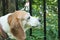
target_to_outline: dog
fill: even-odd
[[[39,26],[40,24],[40,20],[38,18],[34,17],[31,16],[28,12],[19,10],[20,11],[16,11],[12,13],[7,14],[4,16],[0,17],[0,22],[1,26],[0,26],[4,32],[6,32],[9,37],[9,38],[19,40],[25,40],[26,38],[26,33],[25,35],[26,30],[27,30],[32,27]]]

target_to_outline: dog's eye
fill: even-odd
[[[26,18],[29,19],[30,19],[30,17]]]

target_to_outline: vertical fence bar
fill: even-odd
[[[6,3],[5,9],[6,15],[8,12],[8,0],[6,0],[5,5]]]
[[[32,17],[32,0],[29,0],[29,12]],[[30,36],[32,36],[32,28],[30,28]]]
[[[44,6],[43,10],[44,14],[44,40],[46,40],[46,0],[43,0],[43,4]]]
[[[4,15],[8,13],[8,0],[2,0],[2,4],[3,14]]]
[[[3,15],[7,14],[5,12],[5,0],[2,0],[2,3]]]
[[[29,10],[31,17],[32,15],[32,0],[29,0]]]
[[[15,0],[16,6],[16,10],[20,9],[18,7],[18,0]]]
[[[60,40],[60,0],[58,0],[58,39]]]

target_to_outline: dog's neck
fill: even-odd
[[[12,14],[7,14],[7,15],[0,17],[0,22],[4,31],[6,32],[10,32],[10,28],[8,22],[8,16]]]
[[[8,16],[11,15],[10,13],[4,16],[0,17],[0,22],[2,26],[3,31],[7,33],[10,38],[16,38],[14,37],[13,36],[10,31],[10,28],[8,22]]]

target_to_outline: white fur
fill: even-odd
[[[0,17],[0,22],[4,31],[6,32],[10,32],[10,28],[8,23],[8,19],[7,21],[9,15],[11,14],[7,14],[7,15]]]
[[[27,24],[33,26],[39,26],[40,24],[40,23],[36,17],[34,17],[30,16],[30,19]]]
[[[10,38],[15,38],[10,31],[10,28],[8,22],[8,16],[12,14],[10,13],[4,16],[0,17],[0,22],[4,31],[7,33]]]

